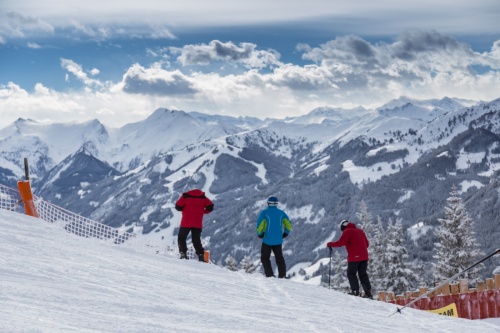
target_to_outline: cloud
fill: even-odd
[[[195,94],[197,91],[193,86],[190,79],[177,70],[173,71],[167,71],[158,66],[154,66],[149,68],[145,68],[140,65],[136,64],[130,67],[124,76],[123,83],[123,91],[128,93],[135,94],[168,95],[184,95]]]
[[[15,39],[22,39],[52,36],[64,38],[79,39],[85,38],[97,41],[102,41],[118,37],[125,37],[161,39],[176,39],[176,36],[163,24],[153,24],[149,22],[137,22],[132,24],[128,22],[108,22],[104,20],[101,22],[95,22],[69,16],[61,20],[50,22],[46,19],[24,15],[18,12],[13,11],[11,12],[0,12],[0,44],[5,44],[8,40]]]
[[[330,71],[320,66],[312,65],[304,66],[304,67],[288,64],[276,69],[272,74],[266,75],[268,78],[268,84],[278,87],[286,87],[296,91],[315,91],[320,90],[339,89]]]
[[[54,91],[39,83],[31,93],[12,82],[0,88],[0,110],[2,122],[22,116],[38,119],[43,115],[48,119],[51,114],[54,119],[85,120],[96,118],[113,125],[140,120],[160,106],[188,111],[192,110],[237,116],[246,115],[280,118],[304,114],[319,106],[353,107],[358,105],[376,107],[402,95],[419,99],[455,97],[477,100],[492,100],[499,97],[498,87],[500,82],[500,40],[494,42],[488,52],[474,52],[469,46],[446,35],[431,31],[412,31],[399,36],[392,41],[374,43],[354,35],[341,36],[318,46],[300,45],[297,49],[302,55],[304,64],[280,63],[273,52],[260,50],[256,44],[213,41],[207,44],[186,45],[176,50],[185,65],[217,62],[222,67],[226,64],[246,64],[246,70],[226,72],[212,66],[203,66],[204,72],[187,67],[174,68],[173,63],[133,64],[123,74],[118,82],[103,82],[98,79],[99,69],[90,66],[88,70],[73,60],[61,58],[61,66],[68,76],[82,83],[82,89],[65,92]],[[273,66],[264,67],[248,65],[264,54],[269,54],[274,61],[262,62]],[[154,53],[155,57],[166,56],[162,50]]]
[[[21,38],[25,38],[27,35],[32,36],[48,34],[52,35],[55,30],[53,26],[40,18],[34,18],[29,16],[25,16],[16,12],[10,12],[4,13],[0,12],[0,44],[4,44],[8,39]]]
[[[432,31],[428,32],[418,31],[403,33],[390,48],[392,56],[399,59],[409,61],[415,60],[420,56],[424,54],[434,54],[438,53],[449,56],[458,52],[462,56],[471,56],[472,52],[469,46],[459,42],[451,37]]]
[[[200,65],[207,65],[213,62],[218,62],[223,61],[235,63],[239,63],[248,68],[262,68],[270,66],[278,66],[282,64],[279,62],[280,55],[277,51],[271,50],[265,51],[256,49],[258,45],[250,43],[240,43],[238,46],[231,42],[222,42],[217,40],[213,40],[208,44],[186,45],[182,48],[172,47],[168,49],[174,54],[180,54],[177,58],[178,62],[185,66]]]
[[[164,26],[154,25],[151,27],[152,33],[151,31],[150,37],[154,39],[169,39],[173,40],[178,38],[166,27]]]
[[[61,92],[46,87],[39,83],[35,85],[35,89],[30,92],[11,82],[5,85],[0,85],[0,112],[2,116],[0,120],[0,129],[21,117],[34,119],[49,123],[60,122],[86,121],[96,118],[110,126],[117,126],[143,119],[158,107],[154,99],[138,99],[136,95],[125,94],[119,90],[112,91],[107,89],[97,92],[87,89],[79,91]],[[161,100],[162,105],[169,106],[168,102]]]
[[[71,60],[62,58],[61,61],[61,67],[69,72],[75,76],[79,81],[83,82],[85,86],[92,87],[99,87],[103,85],[99,80],[91,79],[88,77],[87,73],[85,73],[80,65]],[[99,71],[95,68],[90,71],[90,75],[96,75]],[[66,80],[70,77],[66,76]]]
[[[42,47],[39,44],[35,43],[28,42],[27,46],[29,47],[27,48],[35,49],[39,49]]]
[[[177,1],[143,0],[139,2],[112,0],[88,0],[84,1],[52,0],[50,7],[40,0],[16,0],[1,4],[4,10],[21,12],[27,15],[35,16],[61,24],[68,18],[79,17],[86,25],[99,23],[108,26],[122,25],[127,22],[134,25],[145,22],[180,27],[246,26],[296,22],[311,22],[337,28],[336,31],[344,31],[346,25],[351,32],[359,33],[363,31],[376,35],[392,35],[394,31],[411,28],[425,29],[429,27],[450,33],[499,33],[498,18],[491,13],[497,13],[500,5],[497,0],[423,0],[410,2],[397,0],[361,1],[329,0],[315,0],[311,2],[300,0],[288,0],[286,4],[265,0],[257,0],[232,2],[229,7],[226,1],[187,0]]]
[[[493,44],[491,48],[491,52],[482,55],[485,59],[485,63],[489,64],[492,68],[496,69],[500,69],[500,40],[496,40]]]
[[[318,47],[311,47],[307,45],[299,45],[298,50],[303,52],[303,59],[313,61],[329,74],[335,84],[342,90],[382,88],[392,86],[400,86],[416,87],[434,84],[437,76],[445,74],[450,78],[457,78],[469,77],[473,80],[478,74],[471,69],[476,65],[488,66],[490,70],[498,70],[498,59],[495,59],[497,50],[494,44],[491,53],[483,55],[472,51],[468,45],[461,43],[449,36],[433,31],[413,31],[401,35],[392,43],[384,43],[372,44],[357,36],[346,36],[338,37]]]

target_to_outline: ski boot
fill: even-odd
[[[349,292],[348,295],[356,296],[360,296],[359,291],[357,290],[353,290]]]
[[[188,258],[186,253],[184,252],[180,252],[180,259],[186,259],[187,261]]]
[[[365,294],[362,297],[362,298],[373,299],[373,294],[372,296],[371,290],[369,290],[363,293]]]

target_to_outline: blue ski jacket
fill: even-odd
[[[283,236],[284,234],[288,235],[292,229],[292,225],[290,220],[286,213],[275,206],[269,206],[261,212],[257,220],[256,231],[257,229],[257,235],[262,238],[263,236],[263,243],[264,243],[270,246],[279,245],[283,243]]]

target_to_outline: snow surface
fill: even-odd
[[[403,313],[388,317],[397,309],[394,305],[354,297],[321,287],[299,283],[289,280],[267,279],[261,275],[230,271],[215,265],[178,259],[167,255],[153,255],[136,252],[124,246],[76,236],[44,221],[0,209],[0,332],[241,332],[454,332],[499,332],[498,320],[474,321],[446,317],[408,308]]]

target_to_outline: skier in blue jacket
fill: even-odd
[[[283,255],[282,248],[283,238],[287,237],[292,229],[292,225],[287,214],[283,211],[277,208],[278,200],[276,197],[269,197],[267,201],[268,207],[263,210],[258,216],[256,228],[258,237],[262,239],[261,256],[261,262],[263,266],[266,277],[274,277],[273,271],[270,259],[271,251],[274,253],[277,267],[278,267],[278,278],[285,278],[286,274],[286,264]]]

